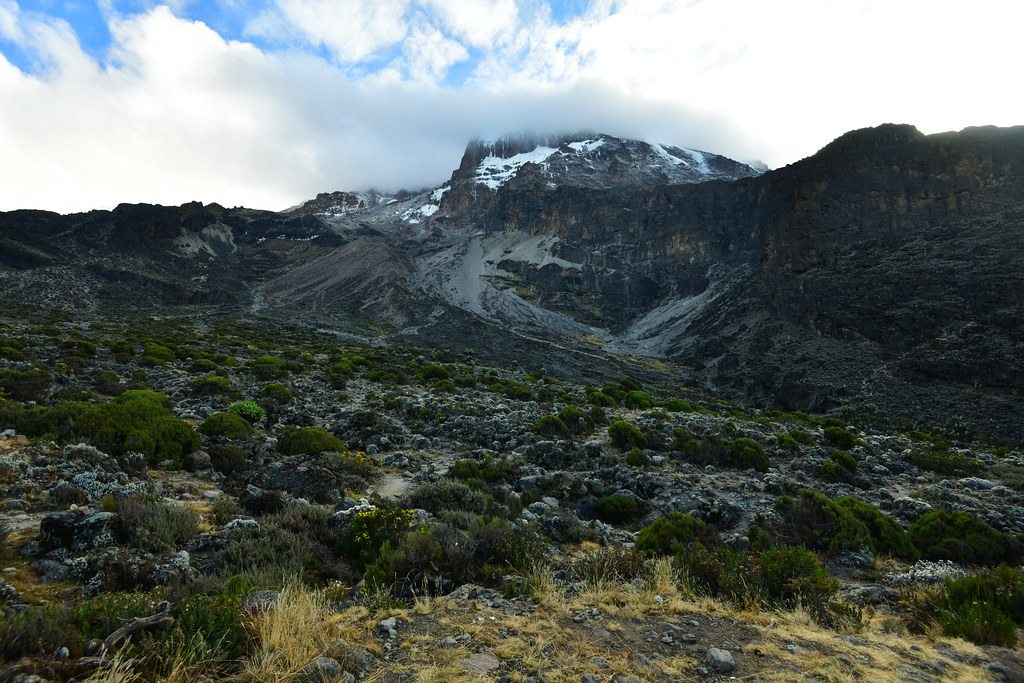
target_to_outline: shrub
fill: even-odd
[[[946,636],[963,638],[980,645],[1014,646],[1018,638],[1017,628],[1024,625],[1024,577],[1019,569],[1012,569],[1003,565],[998,568],[948,581],[940,591],[931,593],[926,603],[926,613],[937,616]]]
[[[645,410],[653,407],[657,404],[652,397],[646,392],[638,390],[632,390],[627,393],[623,400],[625,407],[629,409]]]
[[[283,405],[293,401],[293,394],[290,389],[278,383],[271,383],[264,386],[258,397]]]
[[[795,441],[801,444],[810,445],[814,443],[813,437],[809,434],[798,428],[790,429],[789,436]]]
[[[450,478],[463,480],[470,479],[491,482],[502,480],[511,481],[519,476],[519,466],[512,461],[505,459],[497,459],[487,453],[481,462],[466,459],[454,461],[449,467],[447,474]]]
[[[145,345],[144,350],[139,360],[140,365],[162,365],[175,359],[175,355],[172,350],[162,345],[151,343]],[[122,351],[116,350],[115,353],[119,353]]]
[[[218,367],[216,363],[211,360],[204,358],[199,358],[194,360],[189,368],[189,372],[196,373],[214,373]]]
[[[328,451],[321,454],[317,461],[318,465],[335,473],[353,475],[366,480],[370,478],[376,473],[378,466],[373,460],[362,451],[354,452],[343,449],[339,451]]]
[[[609,395],[597,389],[588,389],[587,394],[587,403],[598,407],[607,408],[614,408],[618,406],[617,401]]]
[[[263,419],[266,415],[265,410],[252,401],[241,401],[230,404],[227,409],[227,413],[241,417],[250,425]]]
[[[412,510],[397,508],[377,508],[356,514],[351,523],[347,537],[342,543],[350,557],[367,565],[377,558],[385,544],[391,548],[397,547],[411,527],[413,516]]]
[[[822,464],[821,473],[822,477],[825,481],[837,483],[842,483],[850,485],[855,485],[856,481],[854,474],[833,460],[829,460]]]
[[[264,586],[279,585],[285,577],[300,574],[312,557],[312,547],[309,541],[271,521],[263,521],[259,529],[241,529],[232,533],[226,546],[218,552],[218,558],[226,576],[240,575],[250,583]]]
[[[621,378],[619,385],[620,386],[627,391],[640,391],[644,389],[640,381],[630,376],[626,375]]]
[[[613,443],[622,450],[626,450],[634,447],[647,448],[647,439],[637,427],[631,423],[624,420],[619,419],[613,421],[608,428],[608,433]]]
[[[928,447],[912,449],[909,458],[911,462],[921,468],[943,474],[953,474],[959,472],[966,474],[976,474],[982,470],[983,466],[981,462],[958,452],[950,451],[947,447],[935,445]]]
[[[325,451],[346,451],[345,445],[339,439],[318,427],[301,427],[293,431],[287,432],[278,439],[277,449],[287,455],[308,454],[312,455]]]
[[[123,393],[127,389],[126,385],[121,382],[117,374],[109,371],[100,371],[94,378],[94,389],[101,394],[108,396],[117,396]]]
[[[49,373],[38,369],[33,369],[23,372],[0,370],[0,391],[4,392],[9,398],[19,401],[40,401],[44,399],[53,379]]]
[[[871,549],[873,546],[868,528],[847,508],[840,506],[823,494],[802,488],[796,497],[781,496],[774,505],[782,520],[775,531],[785,544],[836,553],[849,550]]]
[[[593,421],[590,415],[577,406],[573,405],[566,405],[558,414],[558,418],[561,420],[571,433],[578,435],[586,434],[593,426]]]
[[[217,471],[225,475],[229,475],[233,472],[245,466],[247,453],[243,448],[219,444],[211,444],[206,448],[211,460],[211,466]]]
[[[487,494],[471,488],[462,482],[451,479],[442,479],[436,482],[424,484],[411,491],[408,497],[408,502],[412,507],[426,510],[436,515],[445,510],[463,511],[478,514],[484,513],[487,509],[491,499]]]
[[[866,526],[871,538],[873,551],[877,554],[888,554],[909,561],[917,560],[917,554],[907,533],[899,523],[871,504],[848,497],[834,499],[836,505],[849,511],[852,515]]]
[[[612,524],[626,523],[637,517],[640,511],[637,502],[629,497],[614,495],[602,497],[595,505],[595,514],[602,521]]]
[[[74,355],[86,357],[92,357],[96,355],[96,347],[94,343],[85,340],[77,339],[67,339],[59,343],[59,348],[69,352]]]
[[[266,355],[258,357],[246,364],[257,380],[264,381],[281,377],[287,376],[288,372],[284,361],[273,356]]]
[[[342,359],[332,364],[327,371],[328,378],[334,388],[339,389],[343,388],[347,385],[347,380],[355,376],[356,372],[355,364],[349,359]]]
[[[200,433],[208,437],[223,436],[233,439],[243,438],[251,434],[251,425],[239,415],[228,413],[213,413],[200,424],[197,429]]]
[[[202,377],[194,379],[191,385],[192,391],[201,395],[215,395],[226,394],[230,392],[230,385],[226,378],[216,375],[207,375]]]
[[[753,469],[759,472],[767,472],[769,468],[769,459],[759,444],[749,438],[741,437],[728,446],[731,461],[741,469]]]
[[[665,407],[668,411],[673,413],[686,412],[694,412],[693,406],[688,402],[678,397],[672,399],[665,403]]]
[[[558,417],[554,415],[546,415],[539,420],[534,426],[534,431],[538,434],[546,438],[552,439],[557,438],[568,438],[572,435],[565,423]]]
[[[923,515],[910,527],[910,539],[917,550],[928,560],[949,560],[964,564],[995,565],[1004,561],[1018,563],[1021,558],[1021,543],[1011,536],[1001,533],[982,520],[963,511],[946,512],[940,509],[934,509]]]
[[[823,433],[826,439],[834,444],[839,448],[845,450],[850,448],[856,443],[856,438],[842,427],[836,426],[827,426],[823,429]]]
[[[780,606],[791,609],[801,605],[819,620],[828,617],[828,608],[839,589],[839,583],[829,577],[828,572],[822,567],[813,553],[802,547],[779,547],[766,550],[761,556],[761,569],[760,573],[764,592],[768,600]]]
[[[695,542],[710,548],[718,545],[717,530],[712,526],[708,526],[704,522],[689,515],[678,512],[669,512],[637,532],[636,550],[649,556],[674,555],[684,550]]]
[[[197,449],[201,442],[199,435],[186,423],[175,417],[167,409],[169,402],[166,397],[155,392],[143,390],[130,390],[106,404],[69,402],[52,409],[38,408],[27,410],[16,406],[4,417],[26,435],[37,437],[47,435],[62,444],[85,441],[111,455],[119,456],[129,451],[135,451],[146,455],[151,465],[166,460],[171,460],[174,467],[180,468],[182,456]]]
[[[422,370],[420,374],[423,382],[428,382],[434,380],[446,380],[451,378],[451,375],[449,371],[445,366],[439,365],[427,365]]]
[[[796,453],[800,453],[800,447],[797,441],[789,434],[780,434],[777,438],[777,446],[785,450],[789,450]]]
[[[113,525],[114,533],[125,543],[149,552],[159,553],[174,550],[186,544],[198,535],[199,514],[194,511],[180,505],[159,502],[145,503],[129,498],[115,498],[114,505],[117,516]]]
[[[625,460],[627,464],[634,468],[639,467],[644,467],[651,464],[651,460],[640,448],[634,447],[627,453]]]

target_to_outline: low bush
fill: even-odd
[[[230,393],[231,389],[227,378],[216,375],[207,375],[193,380],[191,386],[193,392],[200,395],[225,395]]]
[[[899,523],[871,504],[848,497],[841,497],[834,500],[836,505],[849,511],[852,515],[866,526],[871,539],[873,551],[877,554],[890,555],[908,561],[913,561],[917,559],[918,555],[907,533]]]
[[[775,508],[782,521],[773,531],[783,544],[836,553],[848,550],[872,549],[873,545],[869,529],[850,509],[840,506],[823,494],[802,488],[796,497],[783,496],[776,500]]]
[[[847,450],[851,448],[856,443],[856,438],[842,427],[836,426],[828,426],[823,429],[823,433],[826,439],[835,445],[840,449]]]
[[[948,512],[941,509],[934,509],[923,515],[910,527],[910,540],[919,553],[928,560],[950,560],[964,565],[977,564],[992,566],[1004,562],[1019,564],[1022,558],[1021,542],[1014,537],[1000,532],[984,521],[963,511]]]
[[[197,428],[200,433],[209,437],[217,437],[222,436],[233,439],[244,438],[251,434],[251,424],[239,415],[228,413],[213,413],[202,422]]]
[[[619,419],[613,421],[608,428],[608,433],[613,444],[623,450],[628,450],[634,447],[647,448],[647,439],[637,427],[628,421]]]
[[[494,482],[502,480],[511,481],[518,477],[520,468],[515,462],[507,459],[498,459],[487,453],[481,461],[465,459],[455,461],[449,467],[447,475],[453,479],[462,480],[472,479],[477,481]]]
[[[731,462],[741,469],[753,469],[759,472],[767,472],[769,468],[769,460],[763,449],[752,439],[741,437],[736,439],[728,447]]]
[[[823,479],[830,482],[835,482],[853,485],[857,482],[854,472],[857,464],[857,460],[847,453],[840,450],[835,450],[830,456],[829,460],[823,463],[821,471]]]
[[[813,437],[809,434],[798,428],[794,428],[789,431],[789,436],[798,443],[806,445],[812,445],[814,442]]]
[[[95,356],[97,352],[95,344],[89,341],[78,339],[65,339],[57,346],[62,350],[66,351],[71,354],[84,357],[91,357]]]
[[[909,460],[918,467],[942,474],[952,474],[961,473],[965,475],[971,475],[979,473],[983,468],[982,462],[955,451],[949,450],[946,446],[933,445],[931,446],[911,449]]]
[[[577,406],[573,405],[567,405],[558,413],[558,417],[572,434],[579,435],[586,434],[594,425],[591,415],[590,415]]]
[[[278,383],[271,383],[264,386],[259,395],[259,398],[268,400],[281,405],[289,403],[293,400],[293,394],[290,389]]]
[[[398,508],[386,508],[382,507],[356,514],[351,523],[346,537],[342,542],[342,546],[347,555],[355,561],[357,565],[366,566],[377,559],[385,545],[389,548],[397,548],[411,528],[413,517],[413,510]]]
[[[463,511],[482,515],[487,509],[491,501],[491,497],[479,490],[471,488],[463,482],[452,479],[442,479],[433,483],[423,484],[410,492],[408,498],[408,504],[413,507],[423,509],[436,515],[445,510]]]
[[[646,410],[654,407],[657,403],[647,392],[639,390],[631,390],[624,396],[623,401],[624,406],[629,409],[640,410]]]
[[[800,448],[799,444],[790,434],[780,434],[777,438],[776,446],[785,450],[791,451],[795,453],[800,453]]]
[[[149,343],[144,346],[144,350],[139,359],[139,364],[145,366],[162,365],[166,363],[171,362],[175,359],[175,355],[172,350],[162,345],[154,343]],[[115,353],[120,353],[121,351],[115,349]]]
[[[627,464],[634,468],[644,467],[651,464],[651,459],[639,447],[633,447],[627,454],[625,458]]]
[[[687,412],[685,413],[694,412],[694,407],[689,402],[677,397],[672,399],[665,403],[665,409],[672,413]]]
[[[278,440],[277,449],[287,455],[307,454],[311,455],[327,451],[336,451],[340,452],[346,450],[344,443],[320,427],[301,427],[292,431],[285,432]]]
[[[116,498],[114,502],[116,517],[113,526],[114,532],[122,542],[149,552],[160,553],[176,550],[198,536],[199,515],[194,511],[181,505],[158,502],[143,502],[129,498]]]
[[[539,420],[534,426],[534,432],[548,439],[565,439],[570,437],[571,433],[567,426],[558,416],[552,415],[546,415]]]
[[[211,467],[222,474],[229,475],[233,472],[245,466],[247,455],[246,450],[240,447],[218,444],[209,444],[206,450],[210,456],[211,463]]]
[[[0,390],[10,399],[18,401],[42,401],[46,396],[53,380],[50,374],[42,370],[33,369],[23,372],[4,370],[0,370]]]
[[[284,360],[272,356],[267,355],[260,356],[248,362],[246,365],[255,378],[260,381],[265,381],[288,376],[288,371]]]
[[[602,391],[595,389],[587,389],[587,403],[598,407],[607,408],[614,408],[618,406],[618,404],[616,400]]]
[[[623,524],[634,520],[639,515],[640,511],[638,504],[634,499],[624,496],[611,495],[601,498],[595,505],[595,514],[600,520],[610,524]]]
[[[638,532],[636,543],[636,550],[649,556],[674,555],[685,550],[693,543],[698,543],[706,547],[717,547],[719,543],[716,529],[700,520],[689,515],[678,512],[669,512]]]

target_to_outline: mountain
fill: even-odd
[[[60,308],[175,305],[209,306],[357,334],[372,330],[396,340],[461,348],[596,380],[622,353],[670,361],[665,381],[692,383],[761,405],[804,410],[843,409],[899,424],[935,424],[1019,441],[1024,435],[1018,399],[1024,392],[1024,128],[979,128],[926,137],[909,125],[888,125],[847,133],[807,159],[767,173],[712,154],[593,134],[512,137],[471,143],[446,184],[419,192],[324,194],[286,214],[190,204],[179,207],[128,206],[67,216],[35,211],[0,213],[0,285],[11,299]]]

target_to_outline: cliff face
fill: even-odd
[[[506,139],[471,145],[447,184],[418,194],[325,193],[296,213],[282,214],[190,204],[179,207],[122,206],[110,212],[60,216],[39,211],[0,214],[0,283],[11,296],[51,305],[210,304],[342,330],[364,325],[445,345],[474,337],[476,347],[504,349],[512,338],[547,338],[570,350],[597,340],[606,349],[665,357],[685,368],[689,380],[771,405],[805,409],[844,405],[895,415],[948,419],[967,413],[992,420],[991,431],[1023,433],[1019,420],[992,411],[1024,392],[1024,129],[983,128],[926,137],[910,126],[888,125],[845,134],[810,158],[766,174],[711,154],[593,135]]]

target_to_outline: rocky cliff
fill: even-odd
[[[440,345],[468,345],[532,363],[596,372],[601,363],[573,363],[572,354],[584,350],[608,360],[621,351],[667,359],[691,382],[760,403],[809,410],[839,407],[905,423],[933,422],[1019,439],[1023,434],[1017,397],[1024,393],[1024,228],[1024,128],[982,128],[926,137],[910,126],[889,125],[847,133],[806,160],[766,173],[711,154],[596,135],[509,138],[471,144],[448,183],[419,193],[326,193],[293,213],[279,214],[192,204],[179,207],[122,206],[113,211],[64,216],[39,212],[0,214],[0,280],[8,297],[51,306],[206,304],[353,332],[366,329]]]

